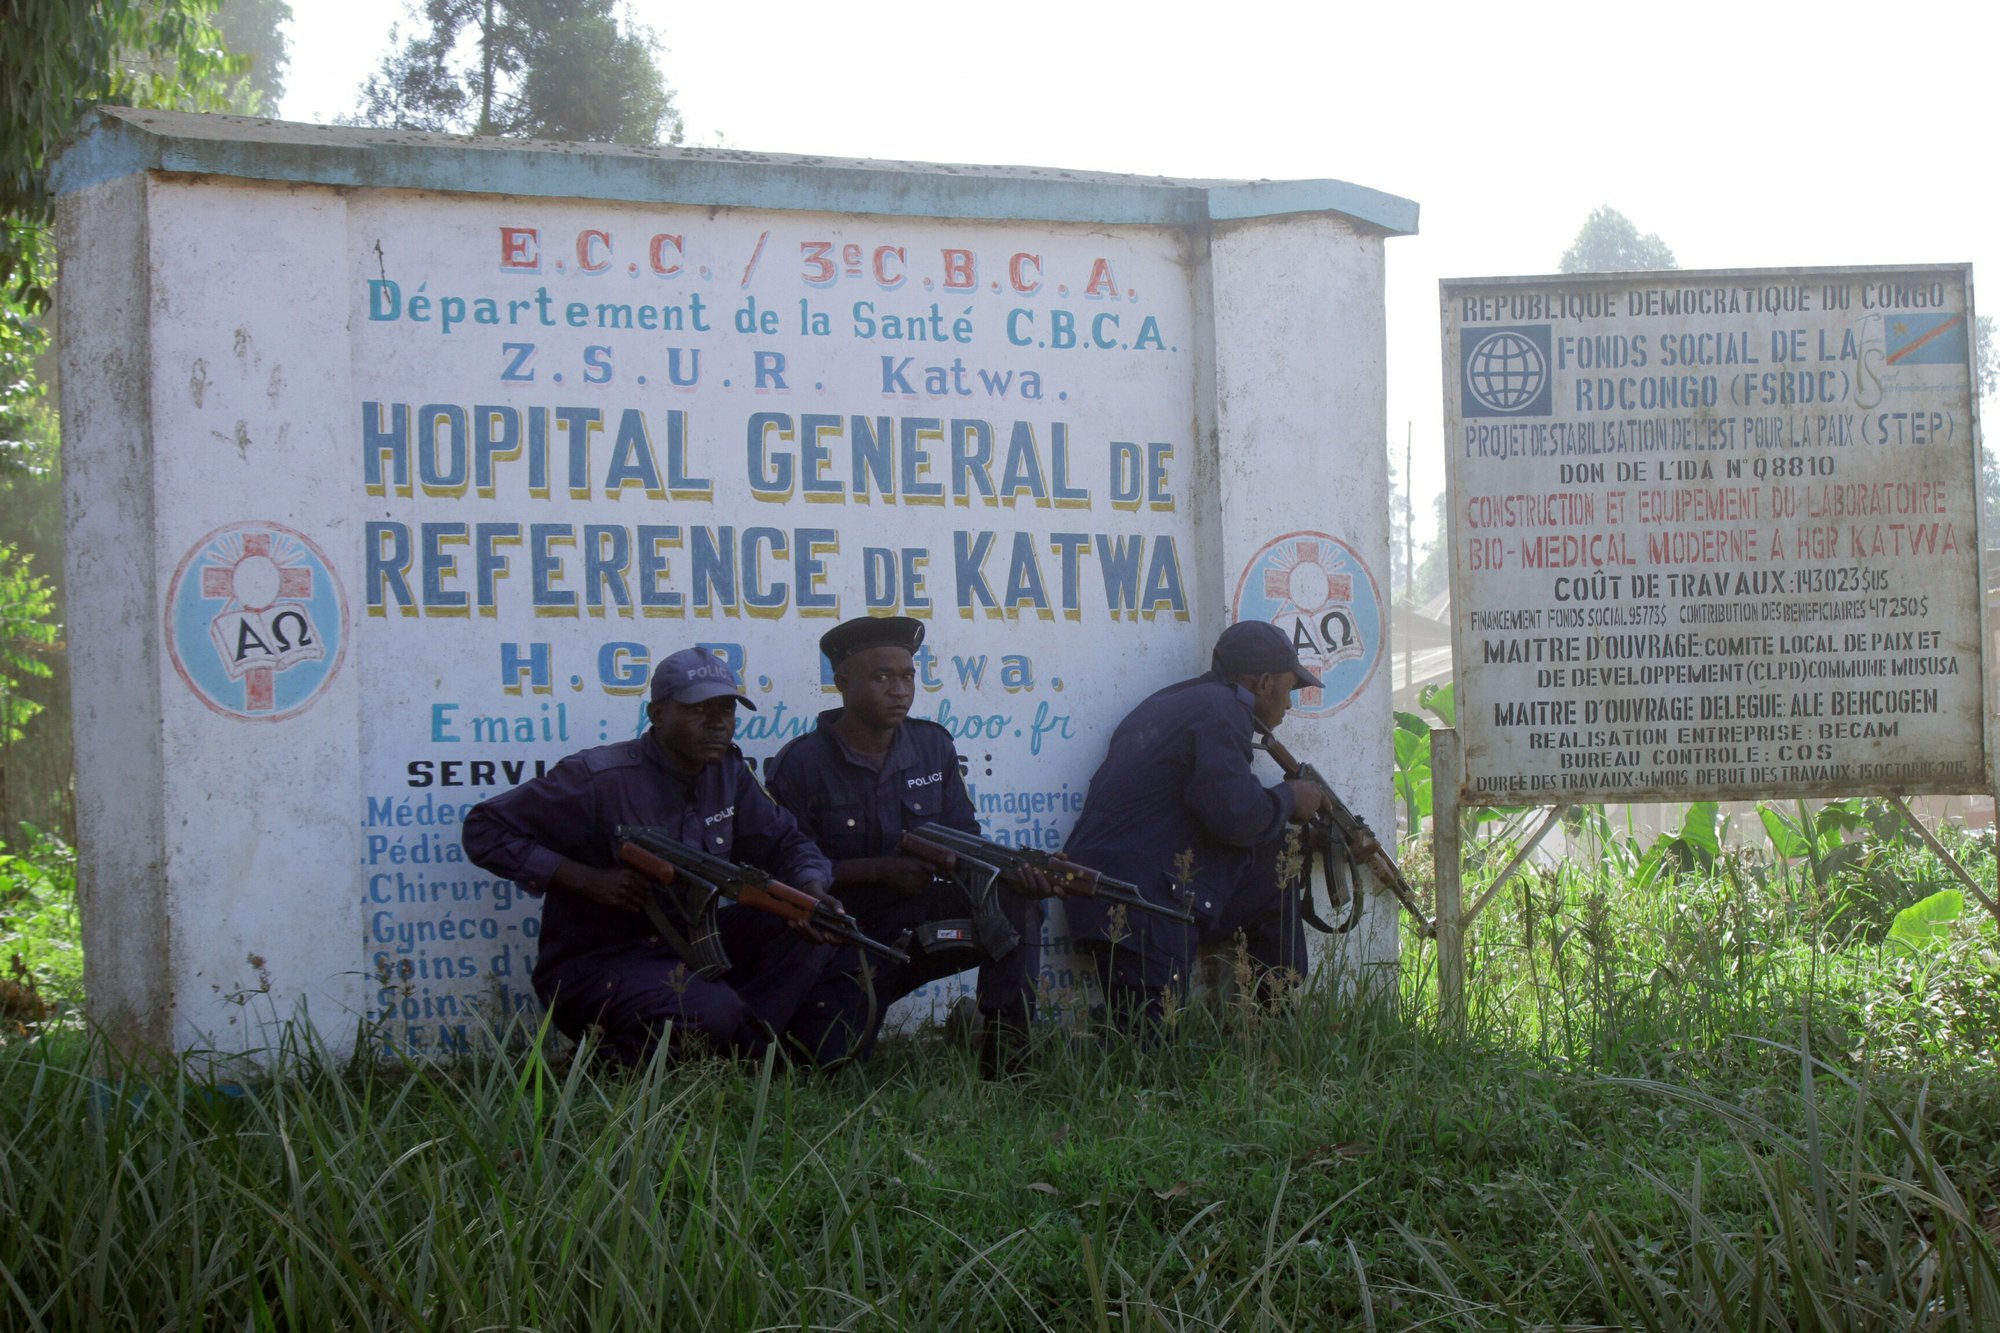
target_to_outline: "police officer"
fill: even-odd
[[[589,1027],[601,1029],[600,1053],[624,1064],[641,1063],[669,1030],[676,1057],[709,1053],[757,1056],[775,1037],[789,1057],[812,1063],[840,1059],[860,1022],[853,950],[837,950],[814,932],[749,907],[726,903],[717,910],[717,926],[732,967],[713,981],[696,976],[642,914],[653,881],[614,859],[619,825],[647,825],[718,857],[757,866],[802,890],[824,892],[832,868],[795,821],[763,792],[732,740],[736,707],[754,707],[729,666],[706,650],[686,649],[664,658],[651,677],[650,730],[635,739],[573,753],[544,776],[481,803],[469,813],[462,833],[466,853],[479,866],[545,898],[533,984],[560,1032],[580,1041]]]
[[[1082,811],[1064,849],[1072,859],[1135,884],[1149,899],[1168,905],[1186,891],[1199,925],[1191,927],[1143,912],[1117,916],[1095,899],[1071,897],[1065,903],[1072,935],[1093,957],[1114,1020],[1128,1026],[1160,1017],[1162,996],[1187,986],[1198,946],[1244,932],[1252,958],[1264,969],[1288,968],[1302,975],[1307,965],[1296,894],[1277,881],[1286,823],[1304,823],[1316,813],[1323,797],[1317,785],[1297,780],[1264,785],[1252,771],[1254,724],[1276,727],[1288,710],[1292,690],[1321,684],[1300,662],[1291,641],[1273,624],[1251,621],[1229,626],[1214,646],[1210,672],[1157,691],[1130,712],[1111,737],[1106,757],[1091,779]]]
[[[924,638],[924,624],[909,617],[863,617],[844,622],[822,636],[820,647],[832,667],[842,706],[821,713],[817,729],[788,743],[767,769],[772,794],[832,858],[834,888],[868,934],[888,941],[940,920],[966,918],[972,909],[955,885],[935,880],[928,864],[896,853],[903,831],[933,821],[976,836],[981,830],[962,778],[952,738],[944,726],[909,716],[916,689],[915,655]],[[993,1075],[1021,1047],[1034,1006],[1034,988],[1039,971],[1042,912],[1038,901],[1003,889],[998,904],[1021,941],[997,960],[983,960],[968,948],[941,946],[926,954],[918,938],[908,966],[872,961],[876,998],[881,1009],[925,982],[978,966],[977,999],[984,1020],[983,1071]]]

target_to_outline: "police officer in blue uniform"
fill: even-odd
[[[732,740],[736,706],[755,707],[726,663],[705,650],[685,649],[664,658],[651,677],[650,729],[638,738],[571,754],[544,776],[481,803],[468,814],[462,837],[469,859],[544,899],[533,984],[558,1029],[575,1040],[598,1028],[600,1054],[624,1064],[641,1064],[669,1031],[673,1055],[727,1054],[757,1057],[774,1038],[788,1057],[815,1064],[841,1060],[864,1020],[853,949],[837,949],[815,932],[749,907],[724,904],[716,921],[731,968],[713,981],[696,976],[643,915],[652,881],[614,858],[619,825],[649,825],[713,855],[759,867],[800,889],[824,893],[833,869],[796,823],[759,785]]]
[[[1292,642],[1273,624],[1252,621],[1232,625],[1217,639],[1208,673],[1161,689],[1134,708],[1115,730],[1103,762],[1092,777],[1077,824],[1064,846],[1068,857],[1133,884],[1152,901],[1174,905],[1184,892],[1199,924],[1192,927],[1146,913],[1119,914],[1094,899],[1070,897],[1065,904],[1072,935],[1092,955],[1114,1021],[1129,1027],[1158,1020],[1164,995],[1186,988],[1199,945],[1244,932],[1251,956],[1262,969],[1306,970],[1297,894],[1278,880],[1287,823],[1304,823],[1316,813],[1323,797],[1317,785],[1301,781],[1261,782],[1252,769],[1255,724],[1276,727],[1288,710],[1292,690],[1321,684],[1300,662]]]
[[[981,827],[967,793],[950,733],[934,722],[909,717],[916,690],[915,654],[924,639],[923,622],[907,617],[863,617],[841,623],[821,638],[820,647],[832,667],[842,706],[821,713],[817,729],[788,743],[766,770],[771,792],[832,860],[834,889],[870,936],[894,941],[911,932],[912,960],[905,966],[869,960],[880,1009],[922,984],[979,965],[977,1000],[984,1019],[983,1070],[994,1074],[1022,1043],[1034,1008],[1043,915],[1038,900],[1003,890],[998,902],[1021,941],[997,960],[983,960],[969,948],[940,945],[925,953],[921,926],[968,916],[970,908],[956,885],[936,879],[927,863],[896,853],[903,831],[934,821],[977,836]]]

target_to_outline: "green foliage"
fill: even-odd
[[[1633,223],[1620,212],[1606,205],[1593,210],[1559,262],[1558,271],[1567,274],[1666,270],[1679,267],[1672,251],[1656,233],[1641,234]]]
[[[212,19],[217,0],[0,0],[0,531],[22,551],[39,555],[51,571],[60,565],[61,529],[57,420],[36,364],[50,353],[45,317],[55,273],[48,171],[57,142],[98,102],[194,110],[252,110],[257,102],[245,74],[251,58],[229,54]],[[0,809],[8,822],[25,815],[68,826],[67,682],[59,676],[39,690],[58,726],[31,738],[31,754],[8,753]],[[0,735],[15,736],[26,714],[44,706],[8,689],[0,692]],[[237,0],[250,18],[274,23],[285,7],[278,0]]]
[[[1419,836],[1432,807],[1431,748],[1431,724],[1420,715],[1397,711],[1395,717],[1394,745],[1396,769],[1393,779],[1395,793],[1402,808],[1405,839],[1413,839]],[[1426,685],[1419,690],[1419,706],[1439,717],[1447,727],[1455,726],[1455,681],[1440,685]]]
[[[1795,802],[1789,811],[1777,806],[1761,806],[1758,813],[1776,857],[1804,867],[1815,895],[1815,910],[1825,942],[1836,945],[1849,939],[1879,940],[1889,931],[1895,914],[1909,901],[1913,890],[1936,878],[1940,869],[1896,807],[1880,798],[1848,798],[1814,804]]]
[[[1759,806],[1760,818],[1775,852],[1780,858],[1805,861],[1816,886],[1823,888],[1845,873],[1864,868],[1868,857],[1881,846],[1915,837],[1903,829],[1901,815],[1884,801],[1847,798],[1823,803],[1816,809],[1805,801],[1794,802],[1794,815],[1773,806]]]
[[[227,53],[211,20],[213,0],[0,0],[0,193],[0,292],[31,315],[48,305],[47,225],[52,215],[46,170],[53,147],[91,105],[105,103],[201,110],[225,109],[228,81],[243,71],[243,60]]]
[[[1637,887],[1642,890],[1650,889],[1668,875],[1688,871],[1707,872],[1715,867],[1727,829],[1728,817],[1721,812],[1716,802],[1692,803],[1684,814],[1678,831],[1657,840],[1643,855],[1638,866]]]
[[[60,585],[39,571],[60,568],[62,545],[61,481],[53,412],[38,408],[30,417],[24,439],[9,447],[0,444],[0,531],[9,539],[0,545],[0,834],[8,833],[24,820],[67,833],[73,830],[69,691],[58,628],[64,617]]]
[[[1419,836],[1425,818],[1432,807],[1432,786],[1430,756],[1430,725],[1419,716],[1398,710],[1394,713],[1395,729],[1393,736],[1395,762],[1394,789],[1402,810],[1404,828],[1408,837]]]
[[[1704,854],[1661,864],[1651,891],[1634,891],[1626,867],[1644,855],[1592,807],[1569,827],[1612,853],[1527,874],[1472,927],[1468,1027],[1436,1030],[1432,945],[1410,944],[1399,994],[1358,1000],[1331,986],[1304,991],[1270,1013],[1236,998],[1174,1009],[1164,1044],[1046,1038],[1020,1083],[980,1083],[970,1054],[929,1038],[892,1040],[869,1071],[809,1077],[766,1066],[695,1064],[614,1075],[550,1057],[541,1033],[453,1064],[408,1067],[281,1048],[254,1083],[212,1085],[201,1065],[142,1081],[61,1026],[0,1043],[0,1216],[0,1327],[444,1327],[1360,1329],[1986,1330],[2000,1317],[1991,1126],[2000,1115],[2000,968],[1990,919],[1955,919],[1923,950],[1823,947],[1813,878],[1724,847],[1717,815],[1695,811],[1672,836]],[[55,852],[19,857],[52,880],[38,900],[72,903]],[[0,892],[11,927],[21,902],[15,858],[0,856]],[[1990,840],[1959,848],[1975,876],[1993,876]],[[1910,879],[1916,853],[1897,839],[1876,853]]]
[[[82,966],[75,886],[75,852],[60,839],[31,826],[23,826],[24,840],[16,851],[0,841],[0,964],[6,964],[17,984],[73,1002],[81,998]]]
[[[1803,1125],[1791,1127],[1707,1092],[1645,1080],[1616,1080],[1615,1086],[1682,1106],[1725,1128],[1769,1208],[1766,1225],[1748,1234],[1730,1231],[1709,1214],[1701,1173],[1686,1187],[1654,1178],[1684,1219],[1684,1241],[1668,1247],[1625,1233],[1613,1222],[1593,1218],[1575,1238],[1588,1257],[1594,1287],[1625,1328],[1837,1333],[1860,1329],[1976,1328],[2000,1319],[2000,1265],[1979,1209],[1968,1202],[1925,1143],[1921,1119],[1888,1102],[1878,1091],[1803,1048],[1798,1051],[1798,1106]],[[1846,1124],[1834,1122],[1844,1100]]]
[[[1420,715],[1396,711],[1393,737],[1396,769],[1391,781],[1399,804],[1403,839],[1408,842],[1421,837],[1424,822],[1432,811],[1435,792],[1432,773],[1431,724]],[[1456,725],[1455,681],[1421,687],[1418,695],[1419,705],[1439,718],[1448,728]],[[1525,806],[1470,807],[1461,811],[1462,820],[1471,828],[1492,824],[1509,825],[1531,807]]]
[[[1854,826],[1850,821],[1840,817],[1844,803],[1851,811],[1853,803],[1830,802],[1817,816],[1803,801],[1796,805],[1796,817],[1790,816],[1776,806],[1759,805],[1759,817],[1776,854],[1789,859],[1806,859],[1819,866],[1845,846],[1844,831]]]
[[[1652,922],[1613,905],[1592,938],[1553,918],[1536,954],[1571,961],[1541,992],[1584,1024],[1607,1020],[1575,1062],[1537,1052],[1519,953],[1485,952],[1472,980],[1485,1017],[1469,1034],[1440,1038],[1426,1024],[1421,958],[1407,999],[1366,1004],[1319,990],[1280,1013],[1183,1008],[1166,1044],[1047,1045],[1015,1085],[981,1084],[969,1054],[928,1041],[893,1041],[867,1074],[799,1077],[768,1065],[693,1064],[615,1075],[549,1059],[538,1036],[450,1065],[346,1064],[294,1046],[251,1082],[210,1084],[201,1065],[142,1079],[69,1034],[0,1043],[0,1212],[1,1324],[11,1327],[1392,1329],[1985,1329],[1997,1315],[1989,1127],[2000,1106],[1992,1071],[1938,1060],[1907,1072],[1855,1063],[1817,1010],[1826,993],[1767,967],[1741,1026],[1701,1046],[1675,1042],[1690,1013],[1721,998],[1698,985],[1632,986],[1616,1015],[1594,1013],[1598,985],[1647,948]],[[1695,932],[1725,925],[1716,900],[1691,885]]]
[[[392,50],[362,89],[359,123],[415,130],[648,145],[681,142],[683,124],[657,65],[658,39],[649,28],[617,21],[613,0],[424,0],[407,11],[417,30],[406,40],[392,28]]]
[[[57,451],[55,417],[44,385],[36,373],[36,361],[47,349],[48,338],[36,311],[0,291],[0,486],[10,485],[18,477],[44,473],[52,469]],[[42,245],[39,229],[31,243],[26,237],[27,228],[22,228],[22,243],[34,252],[21,258],[20,282],[28,292],[46,293],[53,278],[53,255]],[[0,224],[12,230],[17,225],[6,220]],[[18,528],[1,529],[18,536]]]
[[[1897,913],[1889,932],[1889,939],[1915,952],[1942,946],[1952,935],[1951,927],[1964,913],[1964,894],[1956,889],[1946,889],[1932,894]]]
[[[31,560],[8,543],[0,542],[0,750],[21,738],[23,727],[42,707],[17,693],[23,677],[49,677],[53,671],[41,654],[59,642],[61,632],[53,621],[53,595],[45,580],[31,571]]]

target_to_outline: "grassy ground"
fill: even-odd
[[[1187,1010],[1164,1048],[1049,1040],[1018,1083],[981,1084],[969,1054],[928,1038],[891,1044],[871,1070],[825,1078],[713,1064],[603,1079],[532,1046],[447,1067],[333,1067],[308,1051],[284,1053],[276,1078],[237,1092],[105,1078],[83,1036],[57,1027],[0,1045],[0,1325],[9,1328],[1334,1328],[1989,1329],[2000,1326],[2000,1162],[1994,1038],[2000,991],[1992,921],[1964,918],[1924,951],[1885,943],[1887,916],[1939,871],[1924,858],[1891,845],[1843,884],[1729,859],[1641,892],[1628,888],[1614,847],[1591,873],[1544,874],[1504,893],[1475,936],[1469,1028],[1447,1033],[1431,1011],[1431,959],[1414,951],[1399,994],[1356,1004],[1313,990],[1285,1013]]]

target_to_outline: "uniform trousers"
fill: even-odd
[[[731,967],[714,980],[698,978],[667,944],[635,923],[634,939],[573,956],[535,975],[535,988],[558,1030],[577,1041],[596,1028],[601,1055],[625,1066],[644,1063],[663,1039],[674,1059],[713,1054],[758,1058],[775,1040],[786,1057],[810,1065],[830,1065],[848,1056],[865,1020],[860,1013],[866,998],[853,977],[859,963],[853,949],[814,944],[775,915],[729,903],[717,910],[717,930]]]
[[[1142,913],[1130,913],[1127,936],[1119,940],[1085,939],[1077,942],[1091,956],[1105,997],[1107,1016],[1117,1025],[1128,1030],[1147,1028],[1159,1022],[1167,994],[1183,1000],[1193,977],[1199,947],[1227,941],[1241,931],[1261,982],[1280,968],[1304,976],[1308,961],[1297,888],[1278,884],[1277,865],[1286,840],[1282,837],[1257,845],[1238,886],[1211,921],[1192,927]]]
[[[1020,936],[1020,943],[995,960],[971,948],[909,949],[911,959],[906,965],[868,955],[878,1019],[870,1025],[866,1047],[872,1049],[881,1010],[920,986],[977,967],[976,998],[980,1011],[1011,1027],[1024,1028],[1033,1015],[1039,974],[1043,911],[1041,902],[1001,890],[996,900],[1001,913]],[[971,917],[971,905],[957,884],[940,880],[924,893],[907,895],[876,887],[843,890],[842,900],[871,937],[893,944],[925,924]]]

